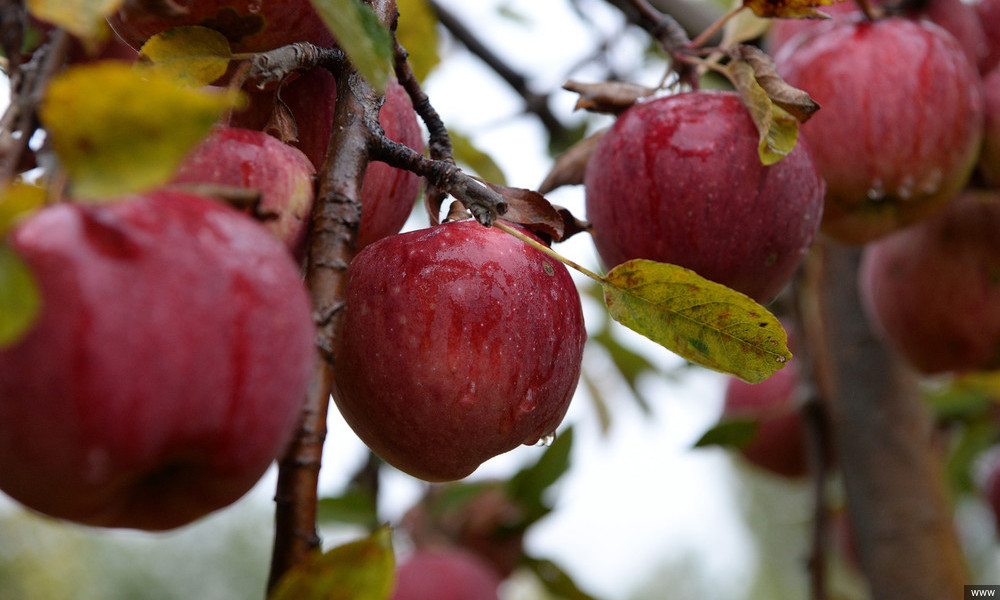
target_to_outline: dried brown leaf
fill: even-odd
[[[796,118],[801,123],[805,122],[821,107],[805,91],[790,85],[777,74],[772,58],[757,47],[746,45],[735,45],[729,52],[731,58],[740,61],[744,61],[752,67],[755,79],[773,103]]]
[[[635,84],[623,82],[584,83],[571,80],[562,85],[564,89],[579,94],[580,97],[574,109],[582,109],[594,112],[612,114],[619,114],[633,105],[640,99],[654,94],[657,90]]]
[[[489,187],[501,195],[508,204],[508,210],[503,216],[503,220],[523,225],[535,231],[545,234],[557,241],[563,239],[565,228],[564,218],[554,206],[540,193],[530,190],[483,182]]]
[[[743,0],[743,6],[751,9],[756,16],[771,18],[825,18],[829,16],[816,9],[816,7],[832,4],[841,0]]]
[[[605,129],[597,132],[576,143],[559,156],[554,165],[538,189],[539,194],[546,194],[564,185],[578,185],[583,183],[587,165],[598,143],[607,130]]]

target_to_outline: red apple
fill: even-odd
[[[978,14],[987,39],[988,52],[982,68],[984,73],[1000,66],[1000,0],[978,0],[974,5]]]
[[[983,107],[981,83],[977,73],[951,35],[931,23],[898,18],[889,18],[877,21],[837,20],[798,44],[785,46],[775,57],[777,69],[787,82],[808,92],[822,107],[801,129],[827,185],[823,231],[847,243],[865,243],[937,212],[964,187],[977,160],[982,133]]]
[[[1000,187],[1000,64],[983,79],[985,111],[985,116],[983,144],[978,165],[978,173],[983,183],[993,187]]]
[[[56,204],[39,212],[10,232],[7,242],[28,264],[42,291],[43,307],[39,321],[23,340],[0,352],[0,489],[32,510],[89,525],[159,530],[181,526],[235,501],[250,489],[283,449],[296,424],[315,356],[311,306],[296,266],[281,243],[249,217],[213,200],[172,191],[159,191],[103,205]]]
[[[723,419],[748,418],[756,421],[756,431],[750,443],[740,449],[740,453],[752,464],[769,472],[789,478],[802,478],[808,473],[808,458],[805,443],[805,431],[795,392],[799,383],[797,363],[793,360],[762,383],[750,384],[733,377],[729,378],[725,394]]]
[[[1000,366],[1000,240],[1000,192],[969,192],[961,196],[941,214],[870,245],[864,253],[859,273],[859,285],[867,314],[893,348],[918,369],[926,373],[993,369]]]
[[[803,259],[820,223],[824,185],[803,145],[775,165],[762,166],[758,153],[758,133],[741,99],[733,92],[699,92],[674,95],[637,104],[623,113],[599,143],[589,163],[585,178],[587,216],[593,226],[594,243],[605,265],[610,268],[631,259],[642,258],[680,265],[763,302],[771,300],[786,284]]]
[[[501,577],[475,555],[454,549],[420,550],[409,557],[397,567],[395,588],[390,600],[498,600],[498,589],[502,581]]]
[[[175,27],[197,25],[204,26],[222,33],[229,40],[233,53],[250,53],[266,51],[295,42],[308,42],[325,47],[335,46],[335,40],[326,25],[315,11],[310,0],[288,0],[281,2],[254,0],[172,0],[168,3],[161,0],[126,0],[119,11],[108,19],[114,31],[137,50],[152,36]],[[182,10],[174,10],[170,5],[175,5]]]
[[[357,244],[359,249],[381,238],[397,233],[401,230],[412,210],[420,189],[420,178],[413,173],[377,161],[369,164],[361,192],[363,209]],[[312,69],[280,88],[280,100],[287,106],[297,123],[298,140],[292,144],[301,149],[318,169],[322,168],[332,128],[336,96],[335,78],[326,69]],[[385,102],[380,111],[379,120],[388,138],[422,153],[424,147],[422,133],[409,97],[404,88],[393,79],[387,85]],[[264,130],[274,109],[275,91],[250,93],[251,102],[247,110],[235,113],[230,118],[230,125]]]
[[[306,236],[308,220],[314,201],[314,167],[302,152],[263,132],[217,125],[205,139],[192,150],[178,168],[171,183],[190,184],[204,183],[231,186],[257,192],[261,194],[256,213],[273,218],[264,222],[266,227],[296,255],[301,254]]]
[[[485,460],[524,444],[532,444],[554,432],[565,414],[578,381],[585,335],[579,295],[564,265],[502,231],[467,220],[391,236],[370,244],[354,258],[349,268],[344,319],[336,353],[334,397],[347,423],[378,456],[406,473],[430,481],[456,480],[469,475]]]
[[[980,68],[985,68],[988,58],[989,46],[984,28],[973,6],[961,0],[926,0],[908,9],[904,14],[907,18],[930,21],[947,31],[958,41],[970,62]],[[807,32],[806,36],[811,35],[826,26],[827,21],[814,19],[774,19],[767,35],[768,50],[772,53],[778,52],[783,45],[801,32]],[[819,7],[820,10],[834,18],[864,18],[854,0],[844,0],[838,3]]]

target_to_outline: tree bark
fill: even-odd
[[[807,268],[807,280],[813,293],[812,305],[803,309],[806,339],[816,363],[814,372],[827,405],[834,447],[843,477],[849,515],[861,564],[875,599],[944,600],[962,598],[967,575],[955,530],[943,472],[942,457],[933,444],[933,423],[919,396],[915,377],[881,343],[863,315],[857,287],[857,272],[861,251],[825,241],[819,244]]]

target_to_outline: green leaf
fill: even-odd
[[[345,51],[360,74],[380,93],[384,93],[386,81],[392,72],[393,54],[392,37],[373,12],[370,7],[359,0],[310,0],[318,13],[336,37],[339,45]]]
[[[0,243],[0,350],[15,343],[31,328],[40,310],[41,301],[40,295],[28,266],[6,245]]]
[[[975,493],[976,489],[976,483],[974,477],[974,465],[983,455],[987,451],[996,445],[998,437],[998,426],[994,419],[986,419],[964,426],[948,457],[946,464],[946,474],[949,481],[949,489],[959,492]]]
[[[396,33],[398,42],[408,51],[408,62],[418,80],[423,81],[430,72],[440,61],[438,50],[438,44],[437,19],[427,0],[397,0],[397,5],[400,15]]]
[[[138,191],[164,183],[171,177],[177,165],[194,145],[204,137],[226,109],[238,104],[242,96],[237,92],[179,87],[172,78],[151,73],[144,76],[120,61],[101,61],[71,67],[53,78],[40,108],[40,117],[54,149],[71,180],[71,195],[81,198],[112,197]]]
[[[0,194],[0,236],[2,236],[19,221],[27,216],[45,204],[47,193],[45,189],[38,186],[17,181]]]
[[[506,179],[502,170],[491,156],[479,149],[467,135],[450,129],[448,133],[452,143],[454,158],[460,163],[468,167],[484,180],[501,185],[506,185]]]
[[[618,369],[635,397],[643,413],[651,415],[651,407],[645,401],[637,388],[638,378],[644,373],[659,371],[646,357],[627,348],[617,341],[611,333],[610,328],[606,327],[588,338],[604,347],[612,361]]]
[[[119,9],[124,0],[28,0],[27,5],[29,12],[38,19],[65,29],[81,40],[88,49],[95,49],[99,43],[107,38],[110,32],[105,18]]]
[[[509,497],[522,504],[530,513],[526,518],[525,526],[539,519],[549,512],[543,497],[546,490],[558,480],[568,469],[570,465],[569,459],[573,440],[573,429],[569,427],[557,436],[553,443],[548,447],[535,464],[521,470],[512,477],[507,484],[507,493]]]
[[[315,553],[307,561],[294,567],[285,574],[268,596],[268,600],[386,600],[393,590],[395,562],[392,544],[392,535],[389,527],[381,527],[369,537],[334,548],[324,553]]]
[[[358,525],[374,529],[378,523],[376,501],[371,495],[358,488],[350,488],[341,495],[336,497],[328,497],[320,499],[318,503],[318,520],[322,522],[332,522]]]
[[[718,446],[736,448],[744,448],[751,442],[756,434],[758,426],[757,420],[748,418],[728,418],[709,430],[695,443],[694,447],[699,448],[703,447]]]
[[[798,131],[798,121],[789,113],[774,103],[756,79],[753,67],[747,61],[733,61],[728,66],[734,85],[747,107],[760,136],[759,145],[759,154],[762,164],[767,165],[774,164],[789,154],[796,146]]]
[[[603,287],[609,314],[621,323],[696,364],[733,375],[751,383],[763,381],[786,364],[792,355],[788,349],[786,334],[776,317],[749,297],[717,283],[705,279],[690,270],[678,266],[640,259],[621,264],[610,271],[604,279]]]
[[[563,600],[597,600],[592,596],[586,593],[579,588],[568,573],[551,560],[526,557],[523,561],[545,586],[554,596]]]
[[[144,72],[153,72],[167,76],[192,87],[198,87],[210,84],[225,74],[232,56],[230,45],[226,37],[217,31],[201,26],[184,26],[170,29],[152,37],[144,44],[140,52],[140,62],[136,66]]]

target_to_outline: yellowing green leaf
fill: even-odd
[[[478,148],[469,136],[457,131],[449,130],[449,135],[453,148],[453,154],[457,162],[465,165],[484,180],[502,185],[506,185],[506,179],[502,170],[492,157]]]
[[[386,600],[393,589],[395,562],[393,551],[391,530],[384,526],[367,538],[336,547],[322,554],[318,552],[305,562],[289,570],[277,584],[267,600]]]
[[[728,67],[733,83],[748,109],[760,136],[759,153],[762,164],[767,165],[774,164],[789,154],[796,146],[798,131],[798,120],[772,101],[756,79],[752,65],[745,61],[732,61]]]
[[[417,79],[422,81],[440,61],[438,49],[437,20],[427,0],[397,0],[397,5],[400,15],[396,33],[398,42],[409,52],[408,61]]]
[[[694,447],[699,448],[714,446],[720,446],[734,448],[743,448],[750,444],[757,432],[759,424],[757,420],[748,418],[728,418],[704,433],[700,439],[695,443]]]
[[[0,350],[15,343],[30,329],[40,310],[40,295],[28,267],[18,256],[5,245],[0,242]]]
[[[346,53],[357,70],[380,93],[384,93],[386,81],[392,71],[393,49],[391,36],[372,11],[370,7],[359,0],[310,0],[318,13],[335,36],[340,46]]]
[[[116,11],[122,4],[124,0],[27,0],[28,11],[36,18],[63,28],[80,39],[89,48],[95,48],[97,44],[107,38],[109,31],[106,21],[106,17]]]
[[[782,18],[820,17],[824,14],[816,7],[832,4],[840,0],[744,0],[743,5],[750,8],[757,17]]]
[[[25,183],[19,181],[10,185],[6,190],[0,191],[0,237],[22,218],[44,205],[47,197],[46,190],[38,186]]]
[[[188,26],[170,29],[152,37],[141,48],[139,66],[144,72],[153,71],[173,78],[194,88],[210,84],[226,73],[232,55],[230,45],[225,36],[215,30],[200,26]]]
[[[142,75],[120,61],[103,61],[71,67],[53,78],[40,108],[40,117],[54,149],[70,178],[72,195],[81,198],[111,197],[137,191],[164,183],[193,145],[203,138],[225,110],[237,104],[241,98],[238,92],[183,88],[169,77],[153,73]]]
[[[690,270],[674,265],[639,259],[620,264],[608,273],[602,285],[609,313],[616,320],[694,363],[716,370],[732,374],[751,383],[762,381],[784,366],[790,358],[785,331],[775,317],[752,299],[727,287],[705,279]]]

